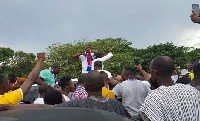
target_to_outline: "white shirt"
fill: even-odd
[[[174,82],[175,83],[178,79],[178,75],[172,75],[171,77]]]
[[[64,98],[66,102],[70,101],[69,97],[63,94],[62,95]]]
[[[145,84],[138,80],[126,80],[121,83],[117,84],[112,90],[116,96],[121,97],[122,97],[122,104],[127,110],[131,116],[136,115],[140,114],[139,113],[140,106],[142,105],[147,95],[151,92],[150,88],[145,85]]]
[[[87,68],[88,67],[87,56],[81,55],[80,54],[79,58],[82,62],[82,73],[88,73]],[[94,56],[94,53],[92,53],[91,56]]]
[[[141,81],[141,82],[150,88],[151,86],[151,84],[147,81]]]
[[[106,61],[112,57],[114,55],[112,53],[108,53],[108,54],[104,56],[101,58],[97,58],[92,61],[92,70],[94,70],[94,62],[97,61],[101,61],[102,63],[102,70],[104,68],[103,63],[105,61]]]
[[[43,98],[37,98],[34,102],[33,104],[44,104],[44,102]]]
[[[143,113],[147,116],[150,121],[200,121],[200,116],[199,118],[200,112],[199,113],[200,107],[199,99],[200,95],[200,92],[196,89],[190,85],[178,84],[174,84],[176,85],[168,86],[161,86],[158,88],[152,91],[152,93],[147,96],[140,110]]]

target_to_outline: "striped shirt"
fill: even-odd
[[[80,86],[79,85],[73,93],[72,96],[72,100],[83,99],[88,97],[88,93],[86,91],[84,87]]]
[[[155,90],[151,91],[153,92],[147,96],[140,110],[142,113],[142,118],[146,120],[157,121],[200,121],[200,91],[189,85],[179,84],[174,84],[176,85],[168,86],[161,86]]]

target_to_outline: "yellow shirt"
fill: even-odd
[[[190,73],[191,77],[191,79],[192,81],[194,77],[194,73],[192,72]]]
[[[102,90],[102,96],[105,97],[115,99],[115,96],[113,91],[108,89],[105,87],[103,87]]]
[[[0,104],[14,104],[15,105],[19,103],[23,98],[23,94],[21,89],[17,89],[17,90],[6,93],[3,94],[5,95],[1,95],[0,98]]]

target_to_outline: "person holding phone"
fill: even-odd
[[[200,13],[199,5],[197,4],[192,4],[192,8],[193,8],[191,16],[190,16],[192,21],[195,23],[199,23],[200,25],[200,17],[199,13]]]

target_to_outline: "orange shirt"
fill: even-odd
[[[17,77],[17,81],[21,81],[19,82],[24,83],[26,80],[26,78],[21,78]]]
[[[21,86],[19,82],[17,80],[15,83],[11,83],[10,81],[9,86],[9,90],[13,90],[15,88],[19,88]]]

